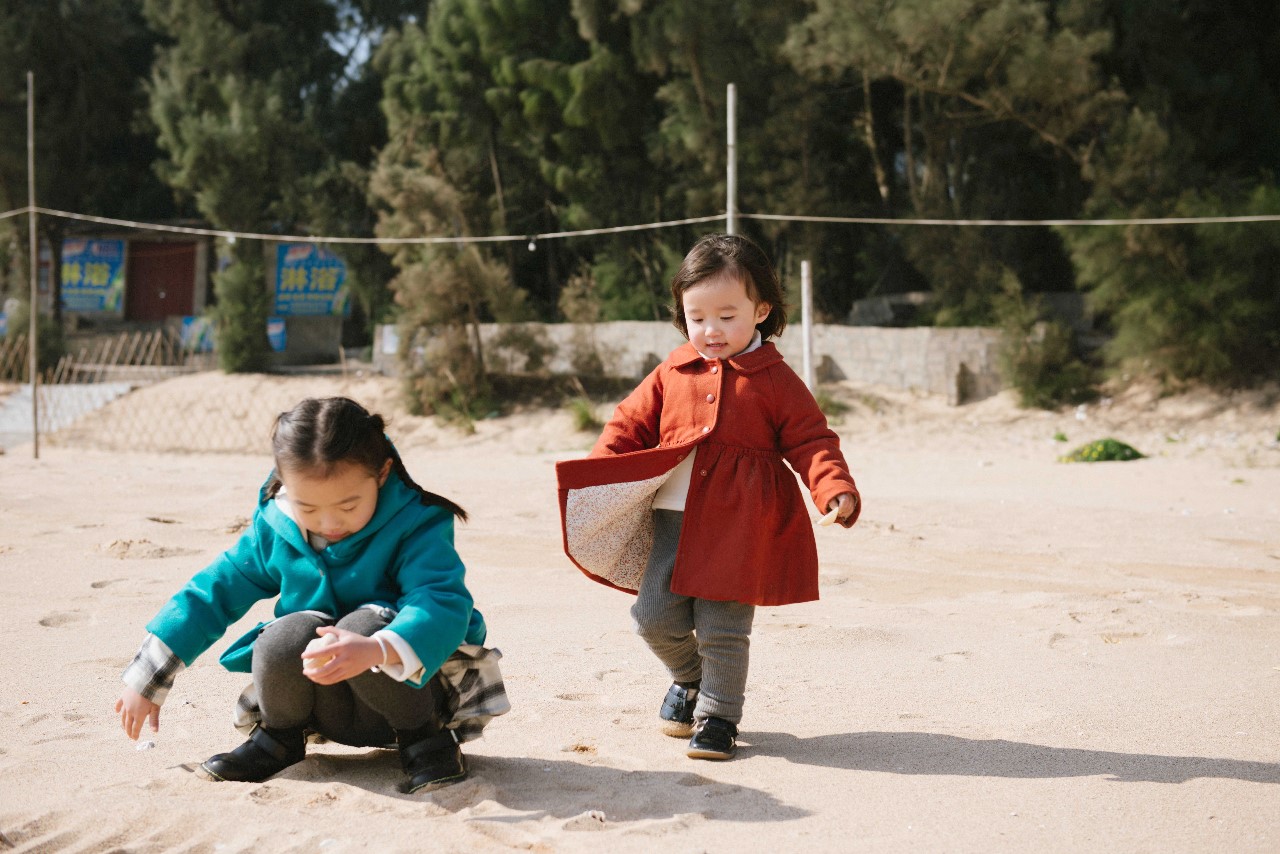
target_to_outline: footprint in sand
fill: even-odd
[[[1048,646],[1052,649],[1075,649],[1086,645],[1086,642],[1075,636],[1054,632],[1049,639]]]
[[[676,780],[677,785],[688,787],[692,787],[710,785],[713,781],[708,778],[695,774],[685,774]]]
[[[220,530],[222,533],[231,534],[237,534],[243,531],[250,525],[251,521],[248,517],[238,516]]]
[[[970,658],[972,654],[967,651],[960,651],[956,652],[951,652],[934,656],[932,660],[938,662],[947,663],[964,661]]]
[[[89,619],[85,614],[77,612],[55,612],[45,616],[38,621],[40,625],[52,628],[58,628]]]
[[[162,558],[195,554],[195,550],[177,547],[160,546],[146,539],[133,540],[125,539],[117,539],[100,546],[99,550],[119,559],[143,559]]]
[[[214,850],[214,845],[208,834],[194,829],[189,822],[178,818],[160,818],[154,821],[134,822],[127,814],[105,815],[98,811],[77,810],[73,811],[52,811],[37,815],[0,814],[0,850],[14,849],[27,852],[72,850],[87,851],[160,850]]]
[[[1106,644],[1117,644],[1125,640],[1131,640],[1143,637],[1146,633],[1138,632],[1110,632],[1099,635]]]
[[[262,785],[252,790],[249,794],[249,798],[256,802],[263,803],[269,803],[287,797],[287,793],[277,787],[269,785]]]
[[[125,580],[122,578],[118,578],[114,579],[108,579],[92,582],[90,586],[93,589],[102,589]]]
[[[90,737],[84,733],[72,732],[70,733],[60,733],[57,735],[46,738],[36,739],[30,743],[34,745],[41,745],[51,743],[59,743],[72,740],[82,740]]]

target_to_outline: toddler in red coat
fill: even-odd
[[[617,408],[588,458],[557,464],[565,553],[594,580],[637,594],[631,612],[639,633],[674,680],[658,712],[668,734],[689,739],[688,757],[725,760],[733,756],[743,710],[750,636],[755,607],[817,599],[817,553],[809,517],[793,471],[800,474],[823,518],[850,528],[862,510],[859,494],[834,434],[809,390],[768,340],[781,334],[787,319],[779,280],[762,249],[745,237],[717,234],[704,237],[689,251],[672,283],[676,325],[689,341],[671,353]]]

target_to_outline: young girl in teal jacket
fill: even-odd
[[[464,583],[464,567],[453,546],[453,518],[466,519],[465,512],[449,500],[424,490],[412,480],[384,431],[384,420],[347,398],[308,399],[278,417],[271,437],[276,466],[261,491],[253,522],[236,544],[184,586],[147,625],[148,636],[122,678],[126,686],[115,706],[126,734],[136,740],[145,722],[158,732],[160,708],[177,674],[219,639],[258,600],[277,597],[273,619],[256,626],[232,644],[219,659],[230,671],[252,672],[253,682],[238,703],[237,724],[250,737],[232,752],[215,755],[200,766],[212,780],[259,782],[302,760],[309,732],[352,746],[397,746],[406,776],[399,788],[408,793],[461,781],[467,769],[458,744],[476,736],[491,717],[509,709],[497,667],[498,651],[483,648],[487,628]]]

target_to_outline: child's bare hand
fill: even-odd
[[[120,716],[122,728],[130,739],[137,740],[144,724],[149,721],[152,732],[158,732],[160,706],[144,697],[129,687],[125,687],[115,705],[115,710]]]
[[[842,493],[828,503],[828,511],[833,510],[837,510],[837,519],[842,521],[848,518],[857,508],[858,501],[856,497],[853,493]]]
[[[349,679],[383,663],[382,647],[375,639],[335,627],[325,626],[317,629],[317,635],[324,637],[329,635],[336,636],[337,640],[322,647],[311,647],[303,653],[303,674],[316,684],[331,685]]]

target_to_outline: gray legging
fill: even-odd
[[[694,717],[700,719],[713,716],[738,724],[742,718],[754,606],[730,601],[718,601],[675,595],[670,589],[683,515],[680,511],[654,510],[655,533],[653,548],[631,613],[638,633],[667,668],[675,682],[701,681]]]
[[[395,730],[407,731],[433,728],[438,731],[446,721],[447,695],[436,675],[419,689],[370,670],[331,686],[318,685],[303,675],[301,654],[320,626],[335,625],[331,618],[315,612],[297,612],[277,619],[263,628],[254,645],[252,671],[264,725],[275,730],[307,726],[334,741],[353,746],[380,746],[396,743]],[[361,608],[337,620],[336,626],[368,637],[385,627],[395,614],[387,609],[370,606]]]

